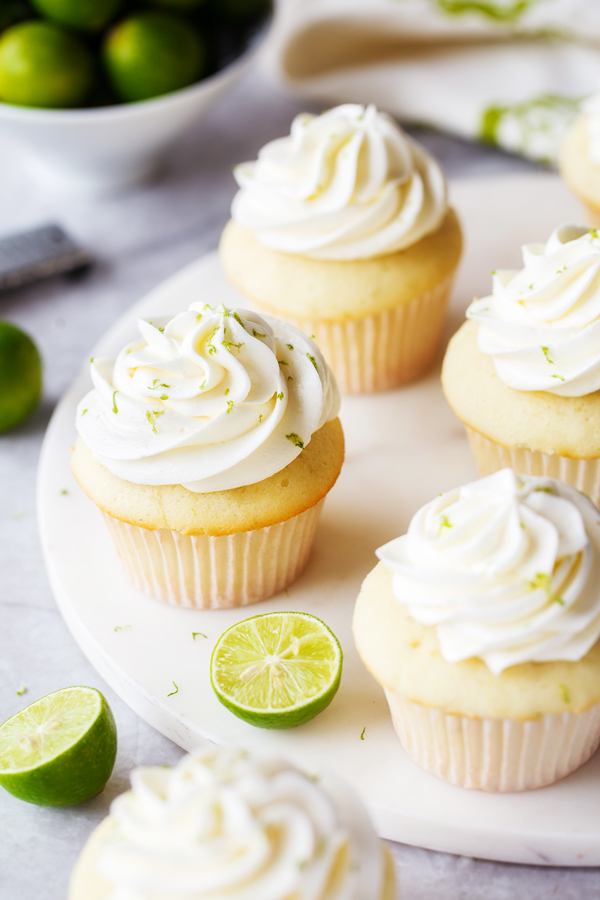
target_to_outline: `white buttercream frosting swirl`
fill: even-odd
[[[588,156],[591,162],[600,167],[600,92],[598,92],[587,98],[581,105],[581,110],[587,117],[587,130],[589,139],[588,146]]]
[[[116,476],[134,483],[150,485],[180,484],[197,493],[226,490],[264,480],[289,465],[326,421],[335,418],[339,409],[339,392],[331,372],[315,343],[292,325],[244,310],[198,303],[176,316],[137,320],[141,337],[124,347],[115,360],[100,357],[90,362],[94,389],[78,404],[77,430],[98,461]]]
[[[547,242],[527,245],[522,248],[524,267],[520,271],[504,270],[494,273],[492,295],[474,301],[467,310],[467,317],[479,322],[478,345],[481,352],[492,357],[497,374],[508,387],[524,391],[544,391],[563,396],[576,397],[600,390],[600,240],[595,229],[564,225],[556,228]]]
[[[216,748],[197,752],[183,759],[176,768],[141,768],[132,772],[132,789],[114,800],[110,808],[115,827],[100,846],[98,869],[113,888],[109,900],[380,900],[383,886],[382,848],[363,806],[342,784],[329,777],[315,780],[285,762],[254,759],[240,751]]]
[[[506,469],[440,496],[419,510],[412,520],[407,534],[381,547],[376,554],[393,573],[393,593],[416,621],[435,628],[443,658],[451,664],[474,657],[483,660],[494,675],[519,663],[582,659],[600,637],[600,557],[598,550],[600,514],[589,500],[569,485],[550,479],[518,475]]]
[[[240,225],[252,231],[259,242],[270,249],[325,260],[355,260],[391,254],[412,245],[439,226],[447,211],[447,189],[445,177],[437,161],[407,136],[393,120],[373,107],[346,103],[317,116],[303,113],[294,119],[289,136],[270,142],[261,149],[257,160],[238,165],[233,172],[240,188],[232,203],[232,218]]]

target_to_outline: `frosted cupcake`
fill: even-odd
[[[200,608],[243,606],[266,598],[290,585],[307,564],[324,498],[338,477],[344,454],[343,433],[338,419],[339,393],[330,371],[314,342],[288,324],[262,318],[255,313],[198,303],[176,316],[137,321],[140,337],[123,348],[116,359],[91,360],[93,389],[78,405],[76,422],[79,435],[72,460],[72,470],[81,487],[103,512],[121,560],[133,583],[145,593],[172,604]]]
[[[492,295],[473,302],[467,311],[468,320],[450,341],[442,369],[442,384],[449,404],[466,427],[481,475],[509,466],[520,472],[557,477],[585,492],[598,504],[600,499],[600,242],[595,231],[573,226],[560,226],[545,243],[524,246],[522,271],[499,271],[494,274]]]
[[[323,900],[395,900],[393,868],[362,804],[344,784],[329,776],[311,778],[286,762],[254,758],[238,751],[217,748],[193,753],[173,769],[162,767],[133,770],[130,790],[112,802],[110,815],[93,833],[80,856],[70,881],[69,900],[218,900],[285,900],[308,898]]]
[[[561,174],[569,187],[584,204],[588,212],[590,222],[595,226],[600,225],[600,93],[596,93],[581,105],[582,115],[578,116],[569,129],[561,147],[559,163]]]
[[[573,488],[558,481],[518,475],[508,469],[438,497],[415,514],[407,533],[376,551],[381,562],[366,578],[357,602],[353,626],[358,651],[367,668],[385,690],[397,733],[406,751],[425,769],[452,784],[488,791],[519,791],[546,786],[568,775],[588,760],[600,743],[600,514],[590,501]]]
[[[448,296],[461,251],[461,231],[456,215],[448,205],[446,180],[439,164],[421,146],[409,139],[391,118],[371,107],[345,104],[316,117],[305,113],[294,120],[290,135],[263,146],[256,161],[242,164],[233,171],[240,188],[232,204],[232,217],[223,234],[219,251],[228,279],[262,309],[288,320],[317,340],[343,391],[354,393],[384,390],[417,378],[432,362],[438,349]]]

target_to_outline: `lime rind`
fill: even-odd
[[[339,641],[325,623],[311,614],[294,612],[276,612],[253,617],[233,626],[221,636],[213,652],[211,663],[211,681],[216,694],[221,703],[237,716],[256,726],[270,728],[294,727],[311,719],[329,705],[339,687],[343,657]]]

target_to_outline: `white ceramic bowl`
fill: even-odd
[[[118,191],[150,178],[160,165],[169,147],[182,132],[205,113],[245,72],[267,32],[266,26],[244,53],[230,65],[202,81],[168,95],[142,102],[79,110],[60,110],[25,108],[0,103],[0,140],[11,142],[28,169],[44,186],[56,190],[98,195]]]

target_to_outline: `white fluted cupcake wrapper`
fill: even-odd
[[[547,715],[534,720],[480,719],[445,713],[408,700],[405,696],[385,689],[395,729],[405,750],[423,769],[454,785],[466,788],[494,792],[512,792],[535,789],[554,783],[577,769],[591,757],[600,742],[600,703],[583,712]]]
[[[481,476],[492,474],[502,468],[509,467],[519,474],[550,477],[561,480],[573,486],[588,496],[596,505],[600,505],[600,459],[577,460],[522,448],[510,449],[502,446],[486,438],[467,426],[467,432],[479,472]]]
[[[390,389],[412,381],[425,372],[434,361],[439,345],[445,318],[445,312],[453,278],[452,276],[428,292],[415,298],[407,304],[367,317],[343,321],[328,321],[308,319],[297,319],[277,313],[307,334],[313,336],[332,370],[341,391],[347,394],[371,393]]]
[[[103,513],[122,565],[135,587],[152,597],[174,606],[201,609],[220,609],[246,606],[266,599],[284,589],[298,578],[308,562],[320,514],[325,498],[313,507],[283,522],[252,531],[223,536],[186,536],[170,530],[150,530],[123,522]]]

